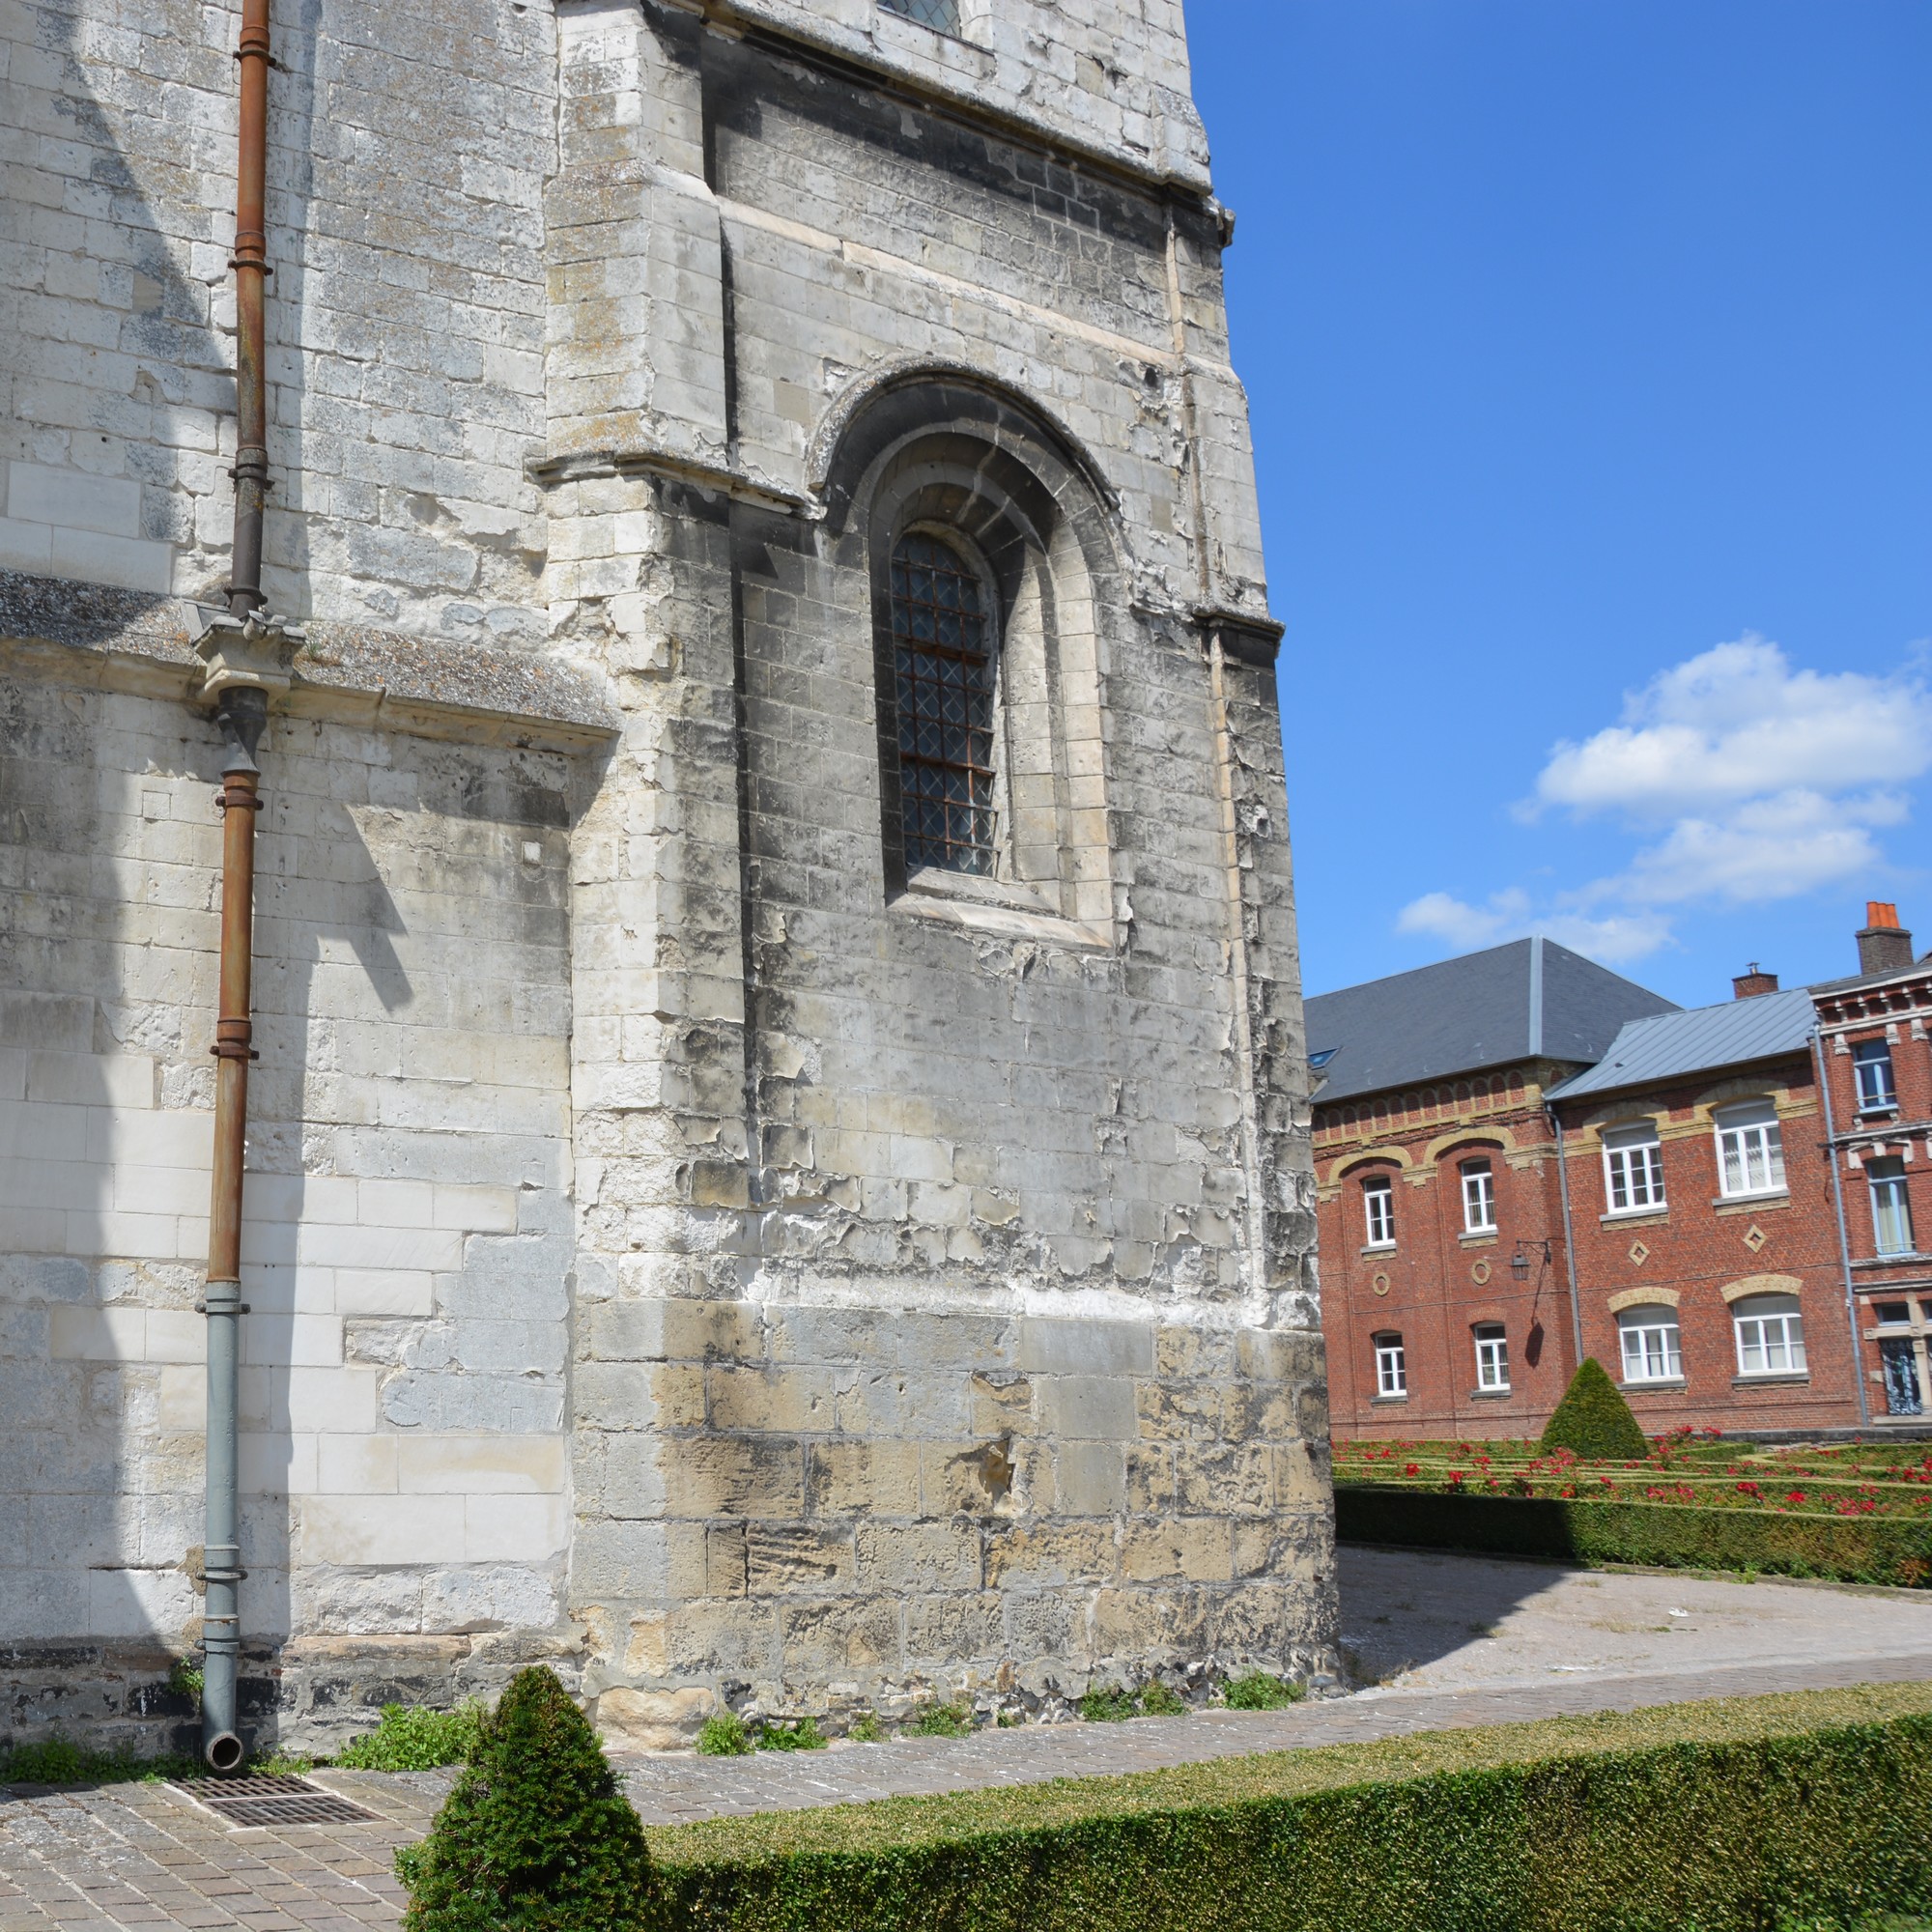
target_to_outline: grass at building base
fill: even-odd
[[[1230,1759],[1142,1774],[725,1820],[650,1832],[654,1879],[643,1922],[654,1932],[1762,1932],[1797,1920],[1845,1924],[1932,1906],[1932,1686],[1918,1684],[1716,1702]]]

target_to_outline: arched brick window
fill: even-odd
[[[895,652],[903,850],[908,872],[923,867],[988,876],[994,871],[995,829],[993,737],[995,693],[991,628],[980,577],[957,552],[935,535],[916,531],[901,538],[893,552],[890,579],[891,622]]]

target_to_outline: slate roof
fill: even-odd
[[[1815,1015],[1810,989],[1799,988],[1636,1020],[1623,1027],[1598,1064],[1549,1091],[1548,1098],[1561,1099],[1652,1084],[1679,1076],[1806,1050]]]
[[[1316,1096],[1320,1104],[1533,1058],[1586,1063],[1599,1059],[1627,1020],[1677,1010],[1672,1003],[1547,938],[1529,938],[1312,998],[1305,1003],[1311,1057],[1330,1051]]]

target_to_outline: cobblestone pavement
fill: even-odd
[[[1415,1666],[1382,1687],[1273,1714],[1208,1713],[1114,1725],[1068,1724],[735,1760],[671,1755],[618,1760],[647,1824],[1132,1771],[1204,1759],[1607,1709],[1865,1682],[1932,1679],[1932,1606],[1897,1595],[1567,1572],[1539,1566],[1351,1549],[1344,1569],[1345,1626]],[[259,1932],[339,1932],[398,1922],[403,1897],[389,1866],[393,1848],[421,1834],[447,1788],[450,1776],[317,1772],[313,1780],[378,1814],[371,1824],[234,1829],[185,1796],[158,1784],[0,1796],[0,1932],[49,1932],[52,1927],[259,1928]]]

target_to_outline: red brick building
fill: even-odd
[[[1923,1420],[1932,1405],[1932,1364],[1927,1358],[1932,1334],[1932,956],[1914,962],[1911,934],[1899,928],[1895,907],[1874,902],[1859,937],[1861,975],[1813,988],[1830,1095],[1834,1206],[1843,1211],[1844,1269],[1860,1330],[1864,1405],[1874,1422]]]
[[[1332,1427],[1337,1437],[1396,1435],[1518,1435],[1540,1428],[1577,1365],[1555,1145],[1545,1102],[1548,1089],[1601,1059],[1627,1020],[1672,1010],[1669,1002],[1551,942],[1532,938],[1309,1000],[1309,1037],[1319,1078],[1314,1120],[1324,1327],[1327,1339]]]
[[[1919,1252],[1919,1231],[1932,1235],[1932,959],[1916,963],[1892,907],[1873,905],[1859,939],[1861,972],[1851,980],[1786,993],[1753,966],[1724,1005],[1687,1011],[1548,941],[1528,940],[1309,1001],[1324,1317],[1336,1435],[1507,1435],[1538,1432],[1582,1354],[1594,1354],[1617,1378],[1646,1429],[1821,1430],[1911,1423],[1932,1406],[1932,1253]]]
[[[1602,1062],[1550,1093],[1568,1183],[1582,1348],[1615,1375],[1640,1423],[1653,1435],[1686,1422],[1727,1430],[1832,1429],[1859,1424],[1851,1336],[1812,1041],[1815,1013],[1807,991],[1776,992],[1752,973],[1732,1003],[1644,1020],[1623,1030]]]

